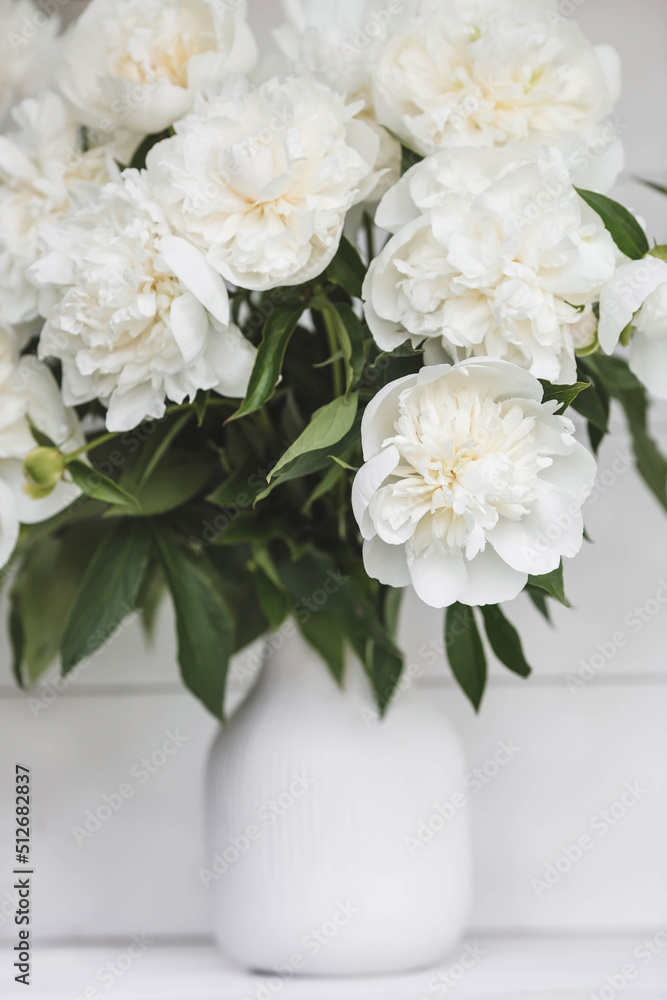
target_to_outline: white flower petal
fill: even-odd
[[[450,552],[439,550],[434,548],[409,560],[410,575],[417,596],[426,604],[435,608],[445,608],[459,600],[467,585],[467,571],[464,558],[460,551]]]
[[[195,296],[188,292],[173,300],[170,312],[170,318],[173,335],[182,355],[184,364],[189,365],[201,356],[206,346],[210,327],[209,315]]]
[[[594,131],[583,138],[578,135],[565,150],[519,143],[497,148],[457,147],[432,155],[411,169],[382,201],[377,219],[395,233],[368,270],[363,289],[365,315],[374,339],[383,350],[391,350],[404,341],[428,344],[428,361],[433,357],[432,342],[456,361],[486,356],[520,365],[539,378],[561,382],[570,379],[576,363],[571,328],[579,317],[577,307],[592,308],[614,271],[617,254],[613,243],[600,218],[585,205],[574,188],[574,175],[582,160],[587,164],[597,157],[595,138],[605,146],[606,165],[598,180],[618,167],[617,158],[606,148],[607,138]],[[617,152],[616,138],[610,143]]]
[[[13,552],[19,537],[19,524],[18,513],[14,493],[4,481],[0,478],[0,570],[8,562]]]
[[[600,320],[598,330],[598,337],[601,347],[606,353],[611,354],[618,343],[620,335],[647,298],[661,284],[667,281],[667,263],[650,255],[640,260],[628,261],[620,265],[600,294]]]
[[[54,298],[40,340],[39,355],[62,360],[62,398],[72,405],[98,399],[108,405],[108,429],[124,430],[164,413],[166,398],[178,403],[195,397],[198,391],[218,388],[227,395],[244,395],[254,353],[251,345],[238,338],[238,330],[220,335],[228,327],[215,316],[228,317],[228,298],[224,283],[197,249],[172,234],[162,205],[158,202],[144,172],[128,169],[117,182],[105,186],[92,201],[86,200],[61,223],[43,230],[42,237],[53,259],[46,290]]]
[[[178,123],[177,134],[154,147],[147,158],[147,171],[151,182],[167,207],[172,230],[198,248],[218,273],[243,289],[264,290],[302,283],[320,275],[336,255],[349,209],[363,200],[377,179],[373,171],[379,142],[371,127],[353,118],[354,107],[348,107],[343,96],[309,78],[271,79],[255,88],[235,77],[217,94],[199,100],[193,112]]]
[[[81,15],[67,34],[59,76],[60,87],[77,111],[77,118],[85,124],[100,129],[102,122],[109,121],[141,135],[157,133],[181,119],[192,107],[197,94],[209,87],[216,91],[233,74],[251,72],[258,53],[253,37],[238,11],[222,8],[202,0],[96,0]]]
[[[532,510],[520,521],[502,519],[488,535],[488,539],[499,555],[516,571],[537,576],[549,573],[557,568],[562,557],[574,557],[579,551],[583,541],[583,520],[580,508],[583,498],[576,502],[570,493],[561,493],[554,490],[545,492],[534,504]]]
[[[206,361],[219,379],[215,388],[222,395],[235,399],[245,396],[258,351],[244,336],[236,326],[222,327],[214,323],[213,331],[209,338],[205,354]]]
[[[514,600],[526,585],[528,575],[514,570],[499,556],[491,546],[487,545],[485,549],[472,559],[466,562],[467,578],[466,586],[458,598],[461,603],[471,606],[480,606]]]
[[[24,489],[26,482],[23,472],[23,461],[11,460],[0,460],[0,482],[4,482],[12,492],[15,504],[15,508],[19,521],[24,524],[32,524],[39,523],[54,516],[72,504],[81,494],[81,490],[73,483],[63,481],[57,484],[54,490],[44,498],[34,499],[27,494]]]
[[[541,479],[570,493],[581,504],[590,494],[594,486],[597,474],[597,463],[592,454],[582,445],[578,442],[574,442],[566,455],[553,455],[551,466],[542,471]]]
[[[662,337],[652,337],[648,336],[640,330],[634,336],[631,343],[630,356],[630,367],[633,372],[643,383],[650,392],[660,399],[667,399],[667,327]]]
[[[404,554],[413,584],[420,598],[434,607],[445,607],[458,600],[471,605],[490,604],[513,599],[523,588],[529,574],[542,575],[555,569],[562,558],[576,555],[583,541],[582,504],[593,488],[596,466],[593,457],[573,439],[574,426],[569,419],[555,414],[553,402],[543,403],[541,383],[522,368],[504,361],[483,358],[432,367],[386,386],[368,408],[362,426],[362,445],[368,460],[354,483],[353,510],[364,539],[377,541],[376,559],[365,559],[367,572],[388,580],[387,553],[380,543],[402,554],[394,557],[401,568]]]
[[[612,101],[615,103],[620,99],[622,83],[622,66],[621,59],[617,50],[611,45],[606,44],[595,46],[595,51],[602,68],[608,90]]]
[[[407,586],[411,583],[411,577],[408,568],[405,547],[401,545],[397,546],[388,544],[376,536],[370,539],[366,539],[363,544],[363,558],[366,571],[371,578],[376,579],[382,584],[396,588],[401,588]]]
[[[393,473],[399,461],[399,454],[396,448],[390,447],[372,457],[364,464],[355,477],[352,490],[352,508],[361,530],[364,538],[369,539],[376,533],[366,516],[368,506],[372,497],[389,476]]]
[[[560,137],[583,132],[612,112],[618,91],[618,71],[607,46],[596,52],[572,19],[557,15],[546,18],[546,0],[501,0],[483,5],[464,0],[452,0],[413,7],[391,33],[372,62],[375,107],[380,121],[402,137],[405,143],[427,156],[441,150],[469,145],[486,147],[526,141],[557,143]],[[494,85],[489,87],[489,67]]]
[[[158,391],[149,383],[142,383],[122,390],[118,388],[114,390],[110,398],[106,421],[107,428],[111,431],[129,431],[136,427],[145,419],[161,419],[164,415],[166,409],[163,394]]]
[[[229,298],[225,283],[199,250],[186,240],[172,235],[167,235],[160,241],[160,250],[168,266],[181,282],[222,325],[228,325],[230,315]]]
[[[361,431],[364,457],[366,461],[373,458],[382,451],[385,440],[395,433],[395,424],[398,398],[401,392],[410,385],[416,384],[418,375],[408,375],[389,383],[378,392],[370,402],[364,412]]]

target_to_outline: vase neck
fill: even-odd
[[[280,629],[269,637],[268,643],[269,647],[267,660],[262,675],[262,683],[275,689],[295,688],[335,695],[340,694],[341,689],[334,679],[328,666],[321,656],[303,637],[295,621],[289,618]],[[371,688],[362,665],[352,651],[347,648],[345,656],[345,665],[343,687],[345,694],[359,700],[373,701]]]

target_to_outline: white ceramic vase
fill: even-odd
[[[272,645],[277,645],[254,690],[218,736],[211,752],[208,776],[207,867],[217,941],[225,956],[246,969],[290,975],[356,975],[398,972],[431,965],[444,959],[465,930],[471,891],[471,853],[467,810],[447,807],[461,787],[466,768],[459,740],[430,696],[407,685],[380,721],[362,666],[352,656],[346,666],[345,690],[340,690],[316,653],[289,622]],[[422,845],[417,831],[425,821],[438,831]]]

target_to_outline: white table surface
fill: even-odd
[[[231,968],[212,946],[153,943],[122,973],[116,964],[127,965],[126,953],[130,940],[85,947],[35,945],[32,986],[28,989],[12,984],[7,946],[1,948],[0,996],[6,998],[28,997],[32,1000],[155,1000],[300,1000],[429,1000],[443,996],[472,1000],[497,997],[506,1000],[614,1000],[618,997],[663,1000],[667,997],[667,947],[654,946],[653,958],[642,942],[646,936],[539,939],[469,938],[468,945],[485,955],[455,983],[452,976],[461,976],[456,964],[466,945],[456,949],[449,965],[404,976],[357,979],[298,979],[282,982],[248,975]]]

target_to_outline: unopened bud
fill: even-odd
[[[582,317],[578,322],[570,325],[571,334],[575,351],[578,356],[585,356],[596,352],[599,346],[598,337],[598,322],[597,318],[593,312],[589,312]]]
[[[65,460],[63,456],[56,448],[41,446],[30,451],[24,460],[23,467],[24,475],[27,481],[23,490],[34,499],[40,499],[50,494],[62,478],[65,468]]]

